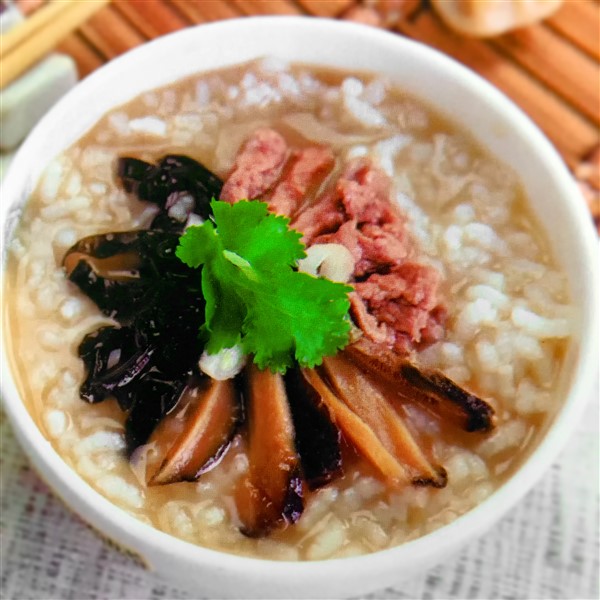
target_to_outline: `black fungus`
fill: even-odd
[[[79,356],[83,361],[86,368],[86,378],[80,389],[80,394],[83,399],[91,403],[99,402],[110,396],[115,396],[124,410],[130,408],[131,402],[129,391],[130,385],[138,379],[151,368],[152,355],[156,349],[146,345],[144,340],[133,328],[127,327],[120,328],[107,326],[99,329],[89,334],[84,338],[79,347]]]
[[[206,220],[211,214],[210,202],[213,198],[218,199],[223,185],[222,180],[200,163],[189,157],[181,155],[166,155],[155,165],[130,157],[121,157],[118,162],[117,173],[125,190],[136,195],[138,199],[156,204],[161,209],[152,224],[152,228],[167,231],[181,231],[191,212]]]
[[[193,296],[196,301],[200,295],[198,273],[184,265],[174,254],[180,237],[174,233],[155,231],[131,231],[90,236],[81,240],[68,250],[63,261],[68,276],[89,298],[93,300],[103,313],[115,319],[122,324],[127,324],[147,307],[160,305],[165,295],[181,295],[183,289],[185,298]]]
[[[121,181],[126,192],[138,195],[141,183],[156,170],[155,166],[139,159],[128,157],[118,158],[117,169],[117,173],[118,177]]]
[[[205,319],[199,272],[188,267],[175,256],[179,237],[176,233],[159,231],[131,231],[90,236],[79,241],[68,251],[63,262],[68,276],[106,315],[114,319],[120,326],[104,327],[86,336],[79,346],[79,354],[84,363],[86,376],[79,393],[84,401],[95,403],[114,396],[122,409],[130,412],[126,425],[126,434],[130,451],[134,449],[133,444],[143,443],[166,412],[174,406],[187,380],[194,371],[203,348],[197,334]]]

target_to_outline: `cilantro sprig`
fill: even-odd
[[[206,352],[213,354],[239,343],[245,353],[254,355],[254,362],[262,369],[269,367],[274,372],[284,372],[296,360],[301,366],[312,367],[321,363],[323,357],[334,354],[348,343],[350,330],[348,293],[353,289],[346,285],[315,277],[295,270],[297,261],[305,256],[300,233],[289,228],[289,219],[268,213],[266,202],[241,200],[233,204],[212,200],[213,217],[202,225],[189,227],[180,239],[176,255],[191,268],[202,267],[202,290],[206,304],[205,313],[206,320],[201,332],[206,341]]]

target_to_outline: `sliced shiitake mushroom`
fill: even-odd
[[[329,410],[332,420],[341,430],[344,435],[368,461],[372,464],[389,483],[395,484],[410,483],[410,477],[406,470],[386,448],[372,429],[334,393],[317,371],[313,369],[303,369],[302,372],[307,382],[315,391]]]
[[[488,432],[494,428],[496,420],[494,410],[489,404],[458,385],[440,371],[427,369],[422,369],[411,363],[407,363],[401,369],[401,375],[413,388],[424,394],[427,398],[432,399],[444,404],[443,409],[454,416],[464,430],[468,432]]]
[[[295,432],[284,384],[283,377],[268,370],[261,371],[253,364],[247,367],[246,405],[247,434],[249,465],[248,475],[241,480],[236,491],[236,504],[242,532],[249,537],[258,537],[266,535],[272,530],[297,521],[303,510],[303,497],[299,458],[294,443]]]
[[[288,369],[285,375],[285,385],[294,423],[296,448],[300,456],[303,475],[309,489],[314,490],[327,484],[342,473],[341,432],[331,420],[328,409],[321,401],[318,395],[306,382],[298,368]]]
[[[323,368],[335,393],[374,433],[383,447],[403,466],[407,473],[407,477],[413,484],[445,487],[447,479],[445,470],[431,462],[419,446],[401,417],[389,403],[381,391],[352,363],[337,356],[323,359]]]
[[[233,380],[219,381],[207,378],[194,381],[186,386],[174,410],[162,419],[148,440],[148,444],[153,445],[153,450],[148,456],[146,474],[148,485],[155,485],[194,480],[217,464],[228,447],[235,431],[239,415],[239,399]]]
[[[487,432],[495,427],[495,411],[488,403],[461,387],[439,371],[419,367],[406,358],[400,356],[386,347],[367,340],[364,337],[345,349],[343,354],[347,356],[364,370],[386,381],[393,383],[398,394],[405,399],[421,401],[425,406],[445,415],[463,429],[469,432]]]

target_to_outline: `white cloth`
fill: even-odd
[[[369,599],[584,599],[597,600],[599,596],[599,455],[598,394],[590,401],[585,417],[567,447],[540,483],[488,533],[465,548],[453,559],[399,585],[370,595]],[[0,515],[1,538],[0,567],[1,577],[0,598],[7,600],[168,599],[191,599],[199,596],[169,583],[145,569],[100,538],[62,504],[31,469],[16,441],[4,414],[0,418],[0,468],[1,482]]]

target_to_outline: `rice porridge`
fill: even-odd
[[[415,539],[457,518],[489,496],[523,461],[545,431],[559,407],[558,386],[570,334],[571,307],[566,278],[555,263],[543,234],[533,218],[516,175],[480,148],[469,135],[380,77],[263,60],[196,76],[144,94],[107,114],[89,133],[50,163],[26,208],[10,247],[6,276],[5,333],[19,390],[40,429],[67,463],[97,491],[140,520],[184,540],[226,552],[279,560],[316,560],[369,553]],[[189,156],[225,181],[222,198],[234,188],[233,176],[244,165],[241,156],[255,132],[276,132],[285,145],[286,158],[316,147],[330,154],[298,205],[294,219],[307,245],[332,243],[353,249],[342,235],[340,223],[308,233],[321,197],[335,208],[329,190],[345,177],[355,186],[359,167],[366,181],[385,181],[393,210],[408,238],[410,262],[428,273],[437,273],[435,297],[416,336],[383,315],[390,305],[376,301],[372,285],[384,283],[391,270],[366,261],[363,239],[363,262],[351,263],[349,279],[363,302],[350,313],[364,335],[401,351],[409,341],[411,355],[422,369],[435,369],[484,400],[495,414],[494,429],[467,432],[418,402],[396,395],[392,383],[383,385],[408,432],[434,464],[443,466],[444,482],[391,485],[342,430],[340,449],[344,473],[303,491],[304,508],[296,523],[275,528],[264,536],[250,536],[240,532],[240,512],[233,489],[248,473],[252,456],[246,436],[235,433],[225,454],[195,480],[148,486],[145,455],[127,460],[126,414],[113,397],[93,404],[82,401],[79,391],[87,371],[77,351],[85,335],[116,322],[66,278],[63,257],[79,240],[88,236],[149,228],[158,211],[154,205],[134,199],[117,178],[117,159],[128,156],[153,165],[166,155]],[[289,188],[293,165],[277,172]],[[348,208],[344,223],[353,221]],[[174,204],[168,215],[176,220]],[[365,309],[364,326],[358,311]]]

